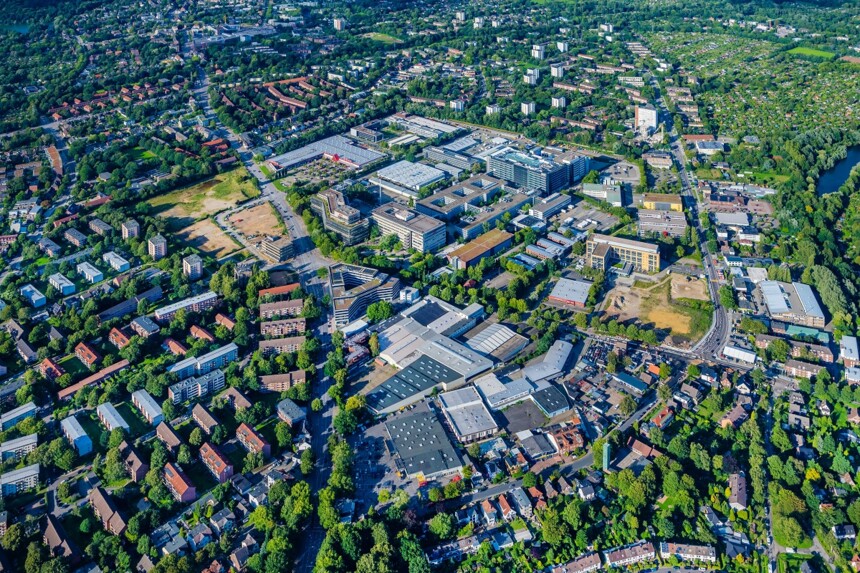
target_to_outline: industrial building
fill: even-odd
[[[339,135],[335,135],[310,144],[300,148],[270,159],[266,162],[268,166],[274,173],[275,178],[285,177],[290,169],[324,158],[337,162],[353,169],[363,169],[385,158],[386,154],[362,147],[345,137]]]
[[[333,189],[319,192],[311,198],[310,203],[311,210],[320,217],[326,230],[333,232],[339,236],[347,246],[359,243],[367,239],[370,229],[370,221],[362,218],[359,210],[349,206],[343,194]]]
[[[586,259],[592,268],[608,270],[617,262],[630,264],[635,271],[640,272],[654,273],[660,271],[660,254],[657,245],[595,233],[589,239],[586,246]]]
[[[652,234],[666,235],[674,237],[684,237],[688,225],[685,214],[680,212],[665,210],[656,210],[640,209],[638,212],[638,233],[640,237],[646,237]]]
[[[488,174],[514,183],[522,189],[537,192],[542,195],[554,193],[568,187],[571,179],[569,166],[544,157],[524,153],[509,147],[503,147],[488,157]]]
[[[446,222],[455,222],[454,233],[466,240],[471,240],[484,233],[484,224],[492,226],[507,213],[514,215],[518,214],[523,206],[532,203],[532,198],[525,194],[506,191],[505,181],[482,173],[465,180],[421,200],[416,203],[416,211]],[[507,192],[508,196],[500,201],[493,201],[497,196]],[[468,211],[468,216],[460,217]]]
[[[565,366],[573,349],[573,345],[569,342],[561,340],[556,340],[540,361],[534,362],[525,367],[522,371],[522,376],[535,383],[555,378],[562,374],[565,370]]]
[[[494,256],[506,250],[512,243],[513,235],[503,230],[493,229],[480,236],[446,255],[451,266],[457,269],[465,269],[472,265],[476,264],[484,258]]]
[[[823,328],[827,322],[823,311],[816,298],[813,288],[808,285],[796,282],[788,283],[773,281],[761,281],[758,286],[771,319],[813,328]]]
[[[627,201],[622,189],[621,185],[610,182],[602,183],[582,183],[582,194],[604,202],[616,207],[622,207],[626,206]]]
[[[560,278],[555,285],[548,298],[549,301],[577,308],[585,308],[591,288],[592,282],[585,280],[576,280],[564,278]]]
[[[329,286],[331,294],[335,324],[339,328],[363,316],[368,306],[374,302],[383,301],[391,302],[399,296],[400,286],[399,279],[392,277],[375,269],[355,265],[337,264],[329,267]]]
[[[477,390],[472,385],[462,388],[440,394],[439,399],[443,411],[454,434],[461,443],[466,444],[494,435],[500,428],[482,400]]]
[[[483,318],[485,312],[483,306],[477,303],[472,304],[462,309],[435,297],[428,295],[401,312],[401,317],[411,319],[423,326],[443,336],[455,338],[475,327],[479,319]]]
[[[506,325],[498,323],[484,323],[468,333],[465,345],[469,348],[503,363],[512,359],[529,344],[529,339],[515,332]]]
[[[521,376],[517,377],[513,374],[501,377],[495,373],[490,373],[476,379],[474,383],[492,410],[500,410],[529,398],[535,387],[528,379]]]
[[[390,193],[417,200],[420,196],[421,190],[447,178],[447,173],[437,168],[419,163],[402,160],[380,170],[370,179],[371,183]]]
[[[446,228],[444,223],[435,219],[400,205],[389,203],[376,208],[372,213],[371,218],[379,228],[382,235],[397,235],[404,248],[416,250],[423,253],[436,251],[446,244]]]
[[[448,438],[444,428],[436,413],[425,407],[398,415],[385,422],[385,427],[395,451],[400,466],[410,478],[421,478],[429,480],[459,473],[463,470],[463,463],[456,449]]]

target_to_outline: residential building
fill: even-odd
[[[370,229],[370,221],[362,218],[359,210],[349,206],[343,194],[333,189],[329,189],[318,193],[312,197],[310,202],[311,210],[321,218],[325,229],[336,234],[343,240],[345,245],[352,245],[365,241],[369,235]]]
[[[223,371],[218,368],[212,371],[200,376],[188,378],[178,383],[171,385],[168,389],[168,396],[175,405],[180,403],[209,395],[219,391],[224,387],[225,381],[225,377]]]
[[[858,338],[854,336],[846,336],[841,337],[840,344],[840,351],[839,358],[847,369],[860,366],[860,345],[858,345]]]
[[[46,516],[46,522],[42,529],[42,539],[44,544],[48,547],[51,558],[61,558],[68,561],[72,565],[78,564],[83,553],[80,549],[68,535],[57,518],[49,513]]]
[[[48,380],[55,380],[64,374],[65,370],[55,361],[51,358],[47,357],[39,364],[39,370],[42,376]]]
[[[177,453],[182,441],[170,425],[165,422],[160,423],[156,429],[156,436],[166,447],[169,452],[175,455]]]
[[[269,375],[265,375],[260,377],[261,384],[264,389],[271,392],[282,392],[286,391],[293,386],[297,384],[302,384],[306,382],[306,372],[303,370],[297,370],[285,374]]]
[[[102,358],[93,347],[85,342],[80,342],[75,348],[75,356],[86,366],[90,368],[94,367],[97,362]]]
[[[110,330],[108,337],[109,342],[114,345],[118,349],[122,349],[130,343],[130,337],[122,330],[115,327]]]
[[[113,231],[113,227],[97,217],[89,221],[88,227],[95,233],[101,236],[106,236]]]
[[[271,456],[271,445],[253,428],[242,422],[236,430],[236,436],[238,440],[247,451],[254,453],[261,453],[266,457]]]
[[[0,443],[0,460],[5,461],[10,459],[14,459],[19,461],[29,453],[35,450],[38,445],[38,435],[35,433],[28,435],[19,437]]]
[[[342,263],[333,265],[329,269],[329,285],[332,301],[335,326],[339,328],[363,316],[370,304],[381,301],[391,302],[398,296],[400,289],[399,280],[375,269]]]
[[[667,542],[660,542],[660,558],[666,561],[672,557],[682,561],[697,561],[714,563],[717,559],[716,549],[712,546]]]
[[[145,339],[156,334],[160,331],[160,327],[151,319],[147,315],[137,317],[131,321],[130,328],[138,335]]]
[[[198,357],[189,357],[171,366],[167,371],[171,374],[175,374],[181,379],[189,377],[193,375],[200,375],[207,374],[216,369],[222,368],[238,358],[238,348],[235,343],[230,343],[213,351]]]
[[[267,238],[260,243],[260,249],[262,254],[276,263],[284,262],[294,257],[295,252],[292,240],[288,237],[279,237],[281,238],[271,239]]]
[[[42,293],[31,284],[27,284],[19,288],[19,294],[34,308],[40,308],[45,306],[47,300],[44,294]]]
[[[612,549],[604,552],[604,556],[606,563],[609,567],[622,567],[648,560],[653,560],[656,555],[655,549],[653,543],[644,540],[627,546]]]
[[[164,481],[168,489],[176,500],[185,503],[190,503],[196,499],[196,490],[193,484],[183,472],[174,464],[169,462],[165,466],[163,470],[163,475]]]
[[[263,340],[259,342],[258,348],[264,356],[270,356],[274,354],[292,353],[297,352],[302,346],[306,340],[304,336],[291,337]]]
[[[184,276],[193,281],[199,279],[203,273],[203,263],[202,259],[199,255],[193,254],[183,258],[182,264]]]
[[[304,409],[300,407],[291,400],[286,398],[277,404],[277,414],[280,419],[291,426],[295,426],[304,421],[306,416]]]
[[[217,448],[208,442],[205,442],[200,449],[199,457],[209,471],[216,479],[220,483],[225,483],[233,474],[233,467],[227,459]]]
[[[122,417],[116,408],[110,403],[105,403],[101,404],[96,408],[99,419],[108,431],[112,431],[116,429],[121,429],[127,433],[131,430],[130,429],[127,423]]]
[[[93,284],[100,282],[104,279],[103,273],[89,262],[83,262],[78,264],[76,268],[77,272],[85,277],[87,281]]]
[[[155,260],[159,260],[167,256],[167,240],[162,235],[158,234],[149,239],[147,243],[148,254]]]
[[[388,203],[377,208],[372,212],[371,218],[378,226],[382,235],[397,235],[403,247],[407,249],[414,249],[420,252],[433,252],[446,245],[446,227],[444,223],[406,207],[392,203]]]
[[[212,435],[216,427],[219,425],[217,420],[212,415],[207,408],[197,402],[192,410],[192,418],[196,424],[200,427],[202,431],[208,435]]]
[[[163,414],[162,409],[151,395],[143,388],[132,393],[132,402],[140,411],[143,416],[151,425],[156,426],[160,424],[163,420]]]
[[[34,402],[31,401],[21,406],[0,415],[0,431],[5,431],[13,427],[26,418],[35,417],[37,409]]]
[[[588,240],[586,247],[586,259],[591,267],[603,270],[609,270],[616,262],[620,262],[632,265],[633,269],[638,272],[657,273],[660,269],[660,256],[659,249],[656,245],[595,233]]]
[[[285,316],[298,317],[303,311],[303,299],[292,299],[266,303],[260,303],[259,313],[262,320],[268,320]]]
[[[57,397],[60,401],[68,399],[72,397],[83,388],[100,383],[108,379],[114,375],[128,368],[129,364],[128,360],[123,359],[115,363],[76,383],[61,390],[57,393]]]
[[[130,270],[130,263],[118,254],[112,251],[109,252],[102,255],[102,260],[117,272],[124,272]]]
[[[648,104],[644,105],[636,106],[634,112],[634,126],[639,131],[648,134],[652,133],[658,128],[658,111],[653,105]]]
[[[74,283],[60,273],[55,273],[48,276],[49,284],[63,296],[67,296],[73,294],[76,289]]]
[[[155,319],[160,322],[167,322],[171,320],[179,310],[185,310],[188,312],[195,312],[199,313],[214,307],[218,301],[218,295],[210,290],[202,294],[187,298],[182,300],[160,308],[154,312]]]
[[[306,318],[293,318],[266,322],[260,322],[260,334],[263,336],[280,336],[302,334],[307,331]]]
[[[138,222],[132,219],[130,219],[121,224],[121,232],[123,240],[127,240],[132,238],[136,238],[140,236],[140,226]]]
[[[23,468],[0,474],[0,494],[3,497],[10,497],[34,488],[38,487],[40,466],[39,464],[33,464]]]
[[[743,473],[734,473],[729,476],[729,487],[730,493],[728,502],[731,508],[737,511],[744,510],[748,507],[747,496],[747,484],[745,476]]]
[[[119,536],[123,535],[127,527],[127,523],[119,513],[113,500],[107,492],[102,487],[98,486],[91,489],[89,495],[89,502],[96,518],[100,520],[104,529],[113,534]]]
[[[592,551],[579,556],[572,561],[560,566],[553,567],[551,573],[590,573],[604,567],[599,553]]]
[[[92,441],[74,415],[72,415],[62,420],[60,425],[63,434],[77,452],[79,456],[84,456],[88,454],[92,451]]]

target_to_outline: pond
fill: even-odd
[[[846,157],[835,164],[835,166],[822,174],[819,179],[816,188],[819,195],[829,194],[838,190],[845,182],[854,166],[860,163],[860,146],[848,148]]]

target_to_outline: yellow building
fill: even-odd
[[[643,208],[649,210],[672,211],[683,212],[683,202],[681,196],[676,194],[669,194],[647,193],[643,197]]]
[[[653,273],[660,271],[660,257],[658,245],[599,234],[593,234],[588,240],[586,248],[586,260],[592,268],[606,270],[618,262],[631,264],[635,271]]]

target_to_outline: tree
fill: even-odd
[[[368,347],[370,351],[372,357],[378,356],[380,349],[379,345],[378,334],[375,332],[371,334],[368,343]]]
[[[625,416],[630,416],[635,412],[637,408],[637,404],[636,400],[629,395],[625,395],[619,405],[619,409],[621,413]]]
[[[535,474],[531,472],[526,472],[522,479],[522,487],[527,488],[535,487],[537,484],[537,478]]]
[[[385,301],[377,301],[377,302],[370,304],[367,309],[367,318],[369,323],[374,323],[391,318],[394,314],[394,309],[392,303]]]
[[[666,380],[671,376],[672,372],[671,368],[668,363],[663,362],[659,366],[659,378],[662,380]]]
[[[201,446],[203,442],[204,438],[202,430],[198,426],[191,431],[189,438],[189,442],[192,446],[197,447]]]
[[[303,451],[300,457],[300,469],[303,475],[309,475],[313,470],[314,464],[315,464],[313,451],[309,448]]]
[[[5,534],[0,539],[0,545],[10,554],[17,554],[22,548],[25,540],[24,535],[24,531],[22,525],[18,523],[14,523],[8,527]]]
[[[727,285],[723,285],[719,290],[720,304],[727,309],[734,310],[738,308],[738,304],[734,292],[731,287]]]
[[[280,448],[286,448],[292,444],[292,433],[290,425],[280,420],[276,425],[275,430],[275,434],[277,442]]]
[[[432,518],[429,523],[429,530],[441,540],[444,540],[452,538],[455,532],[455,520],[450,514],[444,513],[439,513]]]
[[[314,398],[311,403],[311,410],[314,412],[320,412],[323,408],[323,404],[321,399],[319,398]]]

